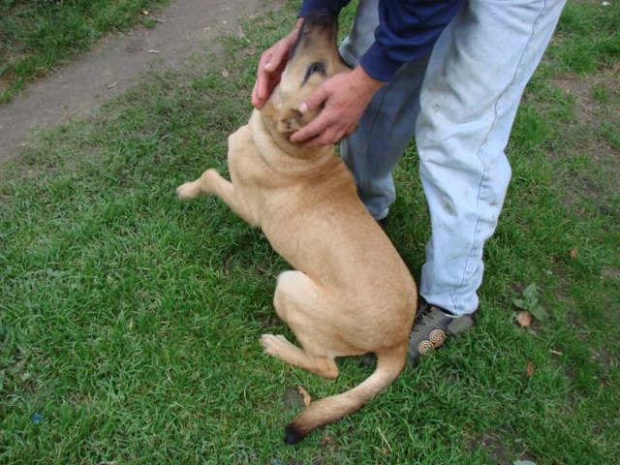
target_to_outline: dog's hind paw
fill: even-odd
[[[297,349],[293,344],[288,341],[285,337],[281,335],[263,334],[260,338],[260,342],[266,353],[273,356],[280,357],[282,356],[282,354],[293,349]]]

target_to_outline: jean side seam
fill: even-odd
[[[547,6],[547,1],[545,0],[539,13],[531,28],[528,39],[514,72],[513,77],[506,87],[497,98],[494,105],[494,119],[485,137],[476,153],[477,157],[483,165],[483,171],[478,188],[477,199],[476,198],[478,208],[484,185],[487,181],[488,168],[481,155],[482,150],[488,142],[489,138],[497,124],[499,118],[498,113],[498,104],[510,87],[515,83],[520,70],[521,70],[524,59],[530,48],[533,40],[534,32]],[[476,245],[479,234],[480,213],[477,218],[471,247],[467,256],[463,270],[462,280],[457,289],[462,288],[466,280],[468,268],[473,254],[476,249]],[[452,300],[455,301],[454,291],[452,289],[449,293]],[[454,307],[458,310],[458,305]]]

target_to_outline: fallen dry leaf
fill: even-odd
[[[311,404],[311,397],[307,391],[301,386],[298,386],[297,389],[300,395],[302,396],[304,405],[307,407]]]
[[[574,249],[571,249],[569,254],[571,259],[576,259],[578,256],[578,249],[576,248],[572,248]]]
[[[527,311],[521,311],[517,313],[517,321],[521,327],[528,327],[531,325],[532,319],[532,315]]]
[[[526,376],[529,377],[533,376],[535,369],[534,365],[532,362],[528,361],[526,365]]]
[[[221,74],[224,78],[228,78],[229,76],[229,72],[225,69],[223,70],[222,70]]]

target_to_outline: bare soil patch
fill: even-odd
[[[561,157],[586,157],[596,164],[590,168],[577,170],[573,175],[572,189],[584,194],[598,204],[607,205],[611,196],[620,192],[620,150],[618,130],[620,126],[620,74],[616,69],[601,72],[595,75],[583,76],[573,74],[563,75],[551,80],[551,84],[573,99],[574,120],[568,123],[564,129],[566,147]],[[567,200],[569,204],[574,196],[569,194]]]
[[[240,22],[265,9],[263,0],[176,0],[156,17],[157,26],[153,29],[139,28],[125,34],[110,35],[102,40],[96,48],[54,74],[31,85],[11,102],[0,106],[0,161],[18,156],[27,143],[27,136],[31,130],[49,127],[65,122],[72,118],[84,116],[104,102],[122,93],[137,82],[140,76],[148,71],[167,68],[174,68],[185,62],[193,53],[204,53],[208,51],[217,51],[217,39],[224,34],[237,32]]]

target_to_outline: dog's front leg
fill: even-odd
[[[203,195],[215,195],[219,197],[238,215],[251,225],[257,225],[257,223],[241,200],[232,183],[226,180],[214,169],[207,169],[198,179],[183,184],[176,189],[177,194],[180,199],[185,200],[191,199]]]

